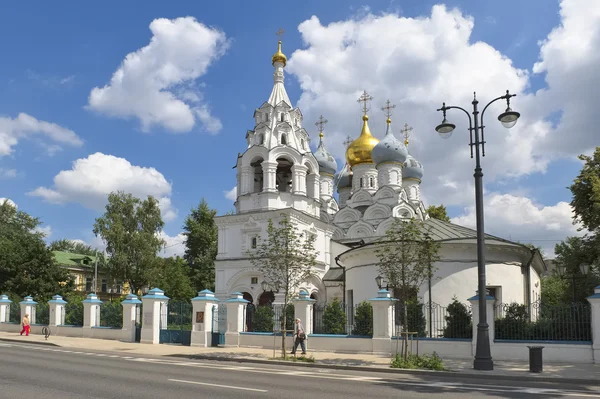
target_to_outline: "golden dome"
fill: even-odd
[[[284,68],[286,66],[287,58],[282,52],[281,50],[282,44],[281,40],[279,41],[278,42],[278,50],[272,57],[272,62],[273,66],[276,62],[280,62],[283,63]]]
[[[367,163],[373,163],[372,156],[372,150],[380,141],[371,134],[368,124],[368,115],[363,115],[363,122],[364,120],[362,131],[360,136],[350,144],[346,152],[346,160],[351,167],[358,164]]]

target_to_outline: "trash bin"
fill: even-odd
[[[543,346],[528,346],[529,350],[529,354],[530,372],[539,373],[543,372],[543,358],[542,354]]]

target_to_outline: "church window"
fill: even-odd
[[[285,120],[285,114],[283,113],[281,113],[281,122],[284,122]]]
[[[301,139],[301,148],[304,149],[305,149],[305,143],[304,139]]]
[[[251,277],[251,285],[255,285],[258,284],[258,277]]]
[[[252,249],[256,249],[257,247],[257,237],[252,237],[251,240],[251,247]]]
[[[287,145],[287,139],[285,134],[282,134],[281,139],[281,144],[283,145]]]
[[[359,184],[361,189],[363,186],[363,178],[360,178]]]
[[[374,187],[374,181],[372,177],[370,179],[370,187]]]
[[[264,142],[264,136],[261,134],[260,133],[257,140],[259,145],[262,145]]]

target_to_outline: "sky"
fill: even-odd
[[[445,204],[454,223],[475,228],[473,160],[469,157],[467,119],[461,111],[449,111],[447,118],[458,126],[452,137],[443,141],[433,129],[442,119],[437,109],[443,102],[469,109],[475,91],[481,107],[508,90],[515,94],[510,107],[522,115],[515,127],[506,131],[496,119],[507,105],[496,101],[485,114],[486,155],[483,161],[486,233],[541,246],[547,257],[553,257],[554,245],[569,236],[585,234],[572,224],[569,186],[582,167],[578,154],[590,154],[600,142],[594,125],[600,76],[600,3],[583,0],[429,1],[360,1],[336,0],[281,3],[236,1],[207,2],[177,1],[107,2],[15,2],[0,5],[0,188],[0,198],[10,199],[18,208],[40,218],[47,241],[68,238],[102,248],[102,242],[91,233],[94,220],[102,214],[109,192],[122,190],[143,198],[150,194],[159,200],[165,226],[162,234],[167,244],[162,256],[182,254],[182,226],[188,212],[204,198],[220,215],[233,209],[236,155],[246,149],[245,132],[254,128],[253,111],[268,99],[273,83],[271,57],[277,46],[276,30],[283,28],[283,52],[288,56],[285,85],[293,105],[301,108],[313,150],[319,142],[315,122],[321,114],[329,121],[324,130],[327,149],[344,165],[345,137],[359,137],[362,117],[357,100],[364,89],[373,96],[369,123],[376,138],[385,135],[385,115],[379,110],[388,98],[395,106],[391,124],[397,137],[406,122],[413,128],[408,149],[423,164],[425,172],[421,190],[425,206]]]

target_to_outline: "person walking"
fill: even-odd
[[[294,334],[295,340],[293,349],[291,353],[295,355],[298,345],[300,345],[302,350],[302,355],[306,355],[306,345],[305,347],[306,334],[303,326],[300,319],[296,317],[295,322],[295,329]]]
[[[29,314],[25,314],[25,315],[22,320],[22,327],[23,327],[20,333],[20,335],[24,335],[22,334],[25,333],[27,337],[28,336],[30,332],[30,323]]]

